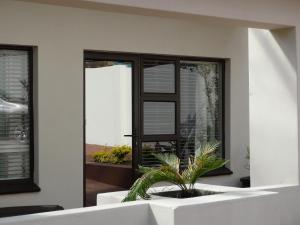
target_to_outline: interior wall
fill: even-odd
[[[66,208],[81,207],[83,202],[83,50],[102,50],[147,53],[185,55],[190,56],[220,57],[230,59],[230,74],[226,78],[229,87],[227,99],[230,114],[226,121],[227,131],[227,151],[231,152],[230,165],[233,175],[209,178],[205,178],[203,182],[237,186],[239,178],[249,173],[245,168],[246,162],[246,148],[249,144],[248,64],[247,28],[225,26],[207,22],[141,16],[63,7],[13,1],[9,0],[0,0],[0,44],[35,45],[38,50],[38,63],[35,94],[37,98],[36,107],[37,114],[35,118],[37,128],[35,133],[38,138],[35,157],[38,162],[35,166],[37,181],[41,189],[41,193],[32,193],[1,196],[0,206],[8,206],[42,204],[59,204]]]
[[[249,72],[250,94],[250,144],[251,186],[275,185],[280,184],[298,184],[298,137],[297,104],[297,64],[295,31],[292,27],[288,29],[279,29],[270,31],[266,30],[252,29],[249,30]]]

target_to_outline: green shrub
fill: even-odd
[[[130,153],[131,153],[132,150],[130,146],[126,145],[121,145],[123,146],[117,146],[113,147],[111,152],[113,156],[114,156],[120,160],[120,161],[125,160],[125,157]]]
[[[103,151],[94,153],[93,156],[94,161],[99,163],[103,163],[120,164],[130,160],[127,156],[132,152],[131,146],[123,145],[121,146],[116,146],[111,149],[112,150],[107,151]]]
[[[111,162],[111,153],[106,151],[101,151],[103,152],[96,152],[93,154],[93,158],[95,162],[103,163],[107,163]]]

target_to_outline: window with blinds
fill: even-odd
[[[181,138],[180,147],[180,151],[184,159],[188,159],[189,155],[194,154],[195,150],[205,143],[210,142],[218,141],[222,142],[222,68],[222,64],[217,62],[206,62],[182,61],[180,63],[180,140]],[[217,154],[222,157],[222,150],[220,147]]]
[[[150,58],[144,58],[141,65],[142,69],[143,84],[142,88],[143,92],[141,96],[142,108],[142,119],[141,123],[142,127],[141,147],[140,154],[141,160],[140,164],[152,167],[157,166],[161,163],[152,154],[159,153],[176,153],[177,140],[176,137],[176,108],[177,103],[176,82],[176,63],[174,60]]]
[[[6,48],[0,46],[0,181],[7,180],[25,179],[30,178],[30,153],[31,145],[30,140],[31,132],[31,109],[32,105],[31,98],[30,69],[31,49],[23,48],[19,50],[16,48]]]
[[[153,153],[176,153],[182,160],[182,167],[186,166],[191,155],[202,145],[208,142],[220,141],[221,145],[218,150],[217,154],[224,158],[223,121],[223,71],[224,61],[220,60],[199,61],[195,60],[184,61],[179,57],[165,57],[161,58],[157,58],[143,59],[141,61],[143,84],[141,96],[142,112],[142,131],[143,133],[140,144],[141,158],[140,163],[145,166],[158,166],[159,162],[153,155]]]

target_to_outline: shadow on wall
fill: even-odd
[[[249,29],[249,54],[250,114],[250,141],[251,155],[250,159],[251,167],[251,187],[259,186],[283,184],[298,184],[298,130],[297,123],[298,119],[297,108],[297,64],[295,29],[293,28],[271,30]]]
[[[294,89],[290,89],[297,81],[295,74],[297,73],[297,56],[295,47],[296,45],[296,37],[295,28],[287,28],[283,29],[267,30],[255,29],[251,29],[250,34],[252,38],[256,39],[260,46],[259,47],[264,50],[265,54],[273,53],[272,58],[265,63],[272,63],[271,67],[279,74],[284,74],[284,76],[277,76],[286,84],[287,90],[291,91]],[[290,97],[297,105],[297,99],[295,93],[290,93]],[[271,84],[271,80],[267,85]]]

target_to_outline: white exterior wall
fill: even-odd
[[[251,186],[275,185],[284,184],[298,184],[298,150],[297,142],[298,138],[297,133],[298,128],[297,123],[297,75],[295,34],[294,29],[282,29],[271,31],[264,30],[250,29],[249,38],[249,65],[250,95],[250,147],[251,157],[250,161],[251,169]]]
[[[96,223],[102,224],[117,225],[121,224],[128,225],[201,225],[274,225],[280,225],[280,210],[277,206],[280,196],[275,192],[256,191],[244,189],[198,184],[198,188],[204,188],[207,190],[226,192],[220,194],[197,197],[190,199],[160,198],[159,197],[152,200],[143,200],[132,202],[120,203],[120,199],[124,198],[127,192],[115,192],[98,195],[98,203],[101,203],[96,207],[92,207],[75,209],[31,215],[6,218],[0,220],[0,225],[16,225],[21,223],[23,225],[70,225],[68,224],[77,225],[83,224],[88,225],[92,225]],[[161,187],[160,190],[165,190],[167,187]]]
[[[125,225],[156,225],[152,223],[153,217],[150,213],[150,208],[148,204],[142,203],[134,203],[136,204],[118,205],[113,205],[106,207],[91,207],[83,208],[52,212],[43,213],[32,215],[4,218],[0,220],[0,225],[16,225],[20,224],[25,225],[71,225],[80,225],[84,224],[86,225],[103,224],[116,225],[120,224]]]
[[[229,88],[228,92],[227,111],[230,115],[226,122],[231,133],[227,132],[227,148],[231,156],[231,167],[233,175],[204,179],[203,182],[216,183],[226,185],[237,185],[239,178],[249,173],[244,167],[246,163],[245,158],[246,148],[249,144],[249,134],[248,70],[247,28],[243,28],[220,25],[213,23],[180,19],[123,14],[72,8],[20,2],[8,0],[0,0],[0,44],[34,45],[38,47],[38,75],[35,80],[37,88],[35,94],[37,99],[36,110],[36,170],[36,181],[41,188],[41,193],[32,193],[1,196],[0,206],[12,206],[28,204],[59,204],[67,208],[78,207],[82,206],[83,191],[83,53],[85,49],[164,54],[231,58],[230,76],[226,77]]]

